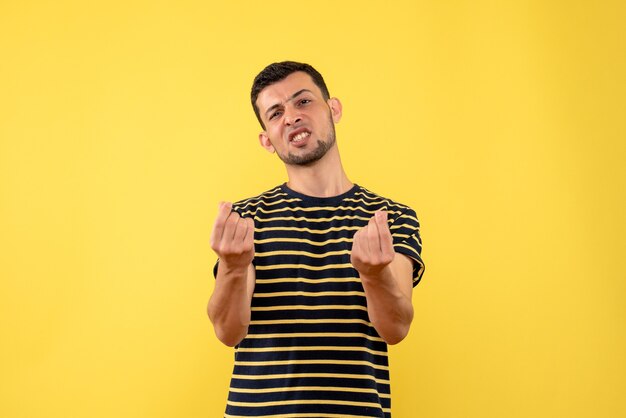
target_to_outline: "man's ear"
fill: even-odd
[[[334,97],[327,100],[327,103],[331,111],[331,115],[334,123],[338,123],[341,119],[342,115],[342,106],[341,102],[336,98]]]
[[[259,141],[262,147],[266,149],[269,152],[274,154],[275,150],[266,132],[267,131],[262,131],[259,135]]]

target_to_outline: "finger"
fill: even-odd
[[[239,214],[237,212],[231,211],[226,220],[223,235],[222,240],[226,242],[230,242],[234,239],[234,235],[236,231],[236,228],[240,218]]]
[[[248,223],[244,220],[246,219],[239,218],[235,228],[235,231],[233,237],[233,242],[236,244],[241,245],[243,242],[247,232]]]
[[[358,262],[363,258],[361,245],[360,244],[361,239],[360,238],[360,234],[362,230],[358,230],[353,236],[351,252],[351,262],[353,263]]]
[[[374,255],[379,256],[381,253],[380,240],[377,222],[376,221],[376,216],[373,216],[370,220],[368,226],[368,235],[367,235],[370,253],[370,255]]]
[[[377,222],[380,240],[381,250],[384,256],[392,255],[394,251],[393,246],[393,238],[390,231],[388,223],[388,213],[385,211],[380,211],[376,213],[376,222]]]
[[[211,233],[210,241],[212,246],[216,245],[222,238],[224,231],[226,219],[227,219],[230,213],[232,206],[230,202],[220,202],[218,206],[218,212],[217,216],[215,220],[213,229]]]
[[[360,230],[357,230],[353,236],[352,239],[352,247],[351,252],[354,253],[358,248],[358,242],[357,240]]]
[[[245,218],[246,225],[247,225],[245,238],[244,239],[244,244],[246,249],[250,249],[254,248],[254,219],[251,217],[247,217],[249,218]]]
[[[359,253],[362,259],[369,257],[370,252],[368,236],[368,224],[358,231],[358,235],[356,236],[357,246],[358,244]]]

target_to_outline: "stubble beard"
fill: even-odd
[[[308,166],[318,161],[335,145],[336,137],[334,124],[331,117],[329,122],[331,129],[328,137],[325,142],[318,138],[316,148],[308,153],[301,155],[296,155],[292,153],[288,153],[284,155],[277,153],[279,158],[287,165]]]

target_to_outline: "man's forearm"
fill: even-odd
[[[361,274],[361,278],[366,296],[368,313],[370,320],[380,336],[389,344],[397,344],[405,338],[408,333],[414,314],[412,303],[409,297],[403,293],[391,268],[387,265],[380,273],[377,277],[368,277]]]
[[[243,268],[231,269],[224,265],[219,265],[215,283],[215,288],[208,304],[208,314],[214,327],[217,336],[220,341],[226,345],[230,346],[234,346],[240,342],[246,335],[250,321],[250,296],[248,293],[248,283],[249,267]]]

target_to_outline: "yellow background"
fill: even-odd
[[[332,94],[343,100],[344,118],[338,126],[338,141],[350,180],[414,207],[422,223],[426,274],[414,293],[416,316],[409,338],[391,350],[394,418],[626,417],[625,195],[626,8],[621,1],[353,1],[282,2],[135,1],[93,2],[63,1],[1,1],[0,8],[0,416],[9,418],[220,417],[224,409],[233,351],[217,343],[204,310],[214,282],[210,270],[215,260],[207,242],[218,201],[249,197],[285,181],[282,163],[257,145],[258,127],[248,100],[252,77],[269,62],[288,59],[310,62],[324,74]]]

